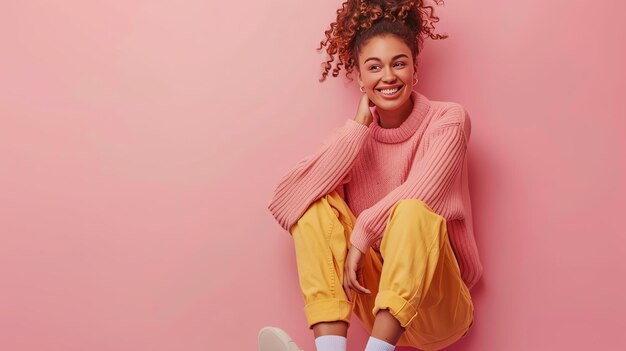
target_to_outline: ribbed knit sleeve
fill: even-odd
[[[467,147],[467,141],[462,125],[465,118],[465,110],[458,104],[446,112],[445,116],[434,126],[433,130],[426,133],[423,140],[425,149],[422,158],[414,161],[405,182],[393,190],[372,206],[364,210],[357,218],[350,240],[351,244],[362,252],[366,252],[376,241],[382,238],[390,211],[398,200],[412,198],[422,200],[434,211],[448,220],[448,214],[443,213],[443,203],[452,185],[455,176],[462,167]]]
[[[366,140],[368,127],[352,119],[347,119],[345,124],[324,141],[322,147],[316,152],[300,161],[280,179],[269,202],[266,206],[280,225],[289,232],[291,228],[314,201],[336,189],[347,177],[361,148]]]

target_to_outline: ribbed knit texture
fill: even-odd
[[[339,335],[323,335],[316,338],[315,337],[316,351],[346,351],[347,347],[347,338],[343,336]]]
[[[370,336],[366,345],[365,351],[393,351],[395,350],[396,346],[385,341],[372,336]]]
[[[373,107],[373,121],[369,127],[348,118],[342,127],[335,129],[316,152],[302,159],[280,179],[267,207],[280,225],[288,231],[314,201],[334,190],[338,191],[357,218],[350,240],[351,245],[365,253],[371,246],[379,251],[387,220],[394,205],[398,200],[412,198],[422,200],[435,212],[445,218],[452,247],[460,267],[462,278],[470,290],[480,278],[483,270],[474,236],[468,180],[466,151],[471,131],[471,123],[469,115],[460,104],[452,102],[432,101],[414,90],[411,97],[414,103],[411,113],[399,127],[386,129],[380,126],[378,111]]]

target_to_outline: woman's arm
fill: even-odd
[[[301,160],[280,179],[267,206],[274,217],[283,228],[289,232],[291,228],[304,213],[311,203],[341,186],[347,181],[347,177],[364,142],[369,127],[352,119],[347,119],[344,125],[323,142],[323,146],[315,153]]]
[[[422,159],[413,163],[406,181],[388,194],[371,207],[361,212],[357,219],[351,237],[351,244],[362,252],[366,252],[376,241],[382,238],[390,211],[398,200],[412,198],[422,200],[435,212],[439,210],[449,191],[456,175],[462,167],[467,147],[467,141],[463,126],[469,118],[460,104],[454,104],[439,121],[433,122],[437,124],[434,129],[426,134],[423,141],[426,148]],[[438,213],[446,219],[446,213]]]

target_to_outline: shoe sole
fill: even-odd
[[[259,351],[303,351],[298,348],[295,342],[290,338],[288,334],[281,329],[280,328],[268,326],[261,329],[258,334],[258,341]]]

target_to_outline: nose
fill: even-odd
[[[391,83],[395,81],[396,79],[396,77],[391,68],[386,68],[384,72],[384,74],[382,80],[387,83]]]

